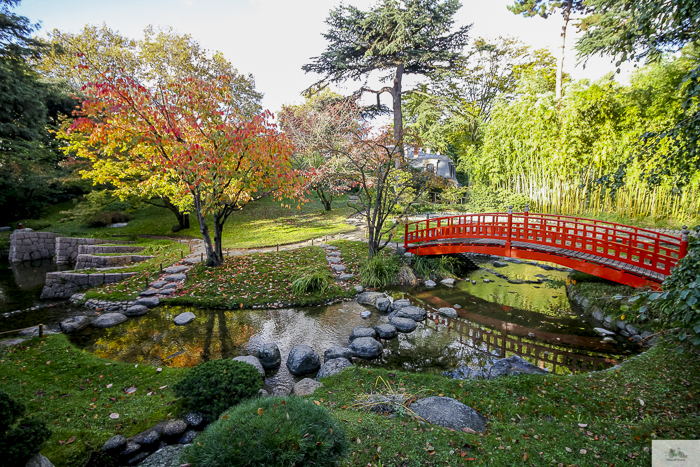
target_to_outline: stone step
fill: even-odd
[[[145,247],[129,245],[110,245],[106,246],[102,245],[79,245],[78,254],[98,254],[121,253],[137,253],[143,251]]]
[[[104,268],[128,266],[134,263],[142,262],[154,258],[154,256],[132,255],[108,256],[100,256],[89,254],[79,254],[77,258],[75,269],[81,269]]]

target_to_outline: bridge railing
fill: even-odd
[[[677,236],[636,227],[590,219],[558,215],[530,213],[526,211],[521,213],[485,213],[448,216],[424,220],[406,224],[404,242],[405,248],[439,240],[478,239],[503,241],[507,252],[514,246],[522,247],[526,244],[541,245],[589,254],[596,257],[619,262],[669,276],[671,270],[687,252],[688,234],[685,226],[682,236]]]

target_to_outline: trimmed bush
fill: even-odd
[[[2,453],[3,466],[12,467],[24,467],[29,460],[40,451],[45,441],[50,437],[51,433],[44,422],[32,417],[20,418],[25,412],[25,406],[12,398],[6,393],[0,390],[0,453]]]
[[[295,295],[299,295],[316,292],[326,292],[330,287],[333,281],[333,275],[327,270],[317,271],[305,274],[293,281],[291,285],[292,291]]]
[[[180,462],[191,463],[193,467],[217,466],[259,466],[274,467],[311,466],[322,467],[337,465],[348,449],[348,443],[343,429],[326,410],[310,401],[292,396],[288,398],[272,397],[247,401],[233,408],[212,424],[197,439],[197,443],[185,449]]]
[[[360,275],[363,286],[375,288],[382,287],[394,284],[397,280],[397,277],[402,264],[400,258],[393,254],[386,254],[380,253],[361,263],[360,268]]]
[[[189,407],[205,414],[210,421],[214,420],[231,406],[255,395],[263,385],[263,380],[261,375],[253,365],[228,359],[221,359],[208,361],[200,364],[190,370],[183,379],[174,385],[174,391],[178,396],[186,398],[186,402]]]

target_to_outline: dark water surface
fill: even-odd
[[[483,270],[475,270],[467,277],[478,282],[458,281],[455,287],[396,289],[387,290],[395,299],[406,298],[429,311],[429,317],[413,332],[385,342],[383,356],[373,361],[357,360],[356,364],[368,367],[379,366],[392,370],[441,373],[457,377],[478,376],[498,357],[517,354],[538,365],[560,374],[590,371],[610,367],[638,350],[633,344],[621,338],[612,343],[605,343],[569,304],[564,288],[537,284],[514,284]],[[348,346],[348,337],[355,326],[372,326],[388,322],[386,315],[370,307],[371,316],[364,320],[359,314],[367,308],[353,301],[328,306],[288,309],[223,311],[161,305],[144,316],[130,319],[122,325],[108,329],[87,328],[71,338],[77,345],[101,357],[136,363],[145,363],[163,366],[192,366],[204,360],[253,354],[266,342],[277,342],[283,357],[281,368],[267,373],[266,386],[269,391],[285,392],[299,379],[290,375],[284,363],[290,349],[299,344],[310,345],[320,356],[331,346]],[[2,311],[37,305],[42,282],[39,276],[53,267],[43,263],[25,268],[3,269],[0,278]],[[94,314],[63,303],[24,312],[0,319],[0,331],[44,323],[55,328],[62,318],[78,314]],[[497,271],[511,279],[566,279],[567,272],[545,270],[530,264],[511,264]],[[187,326],[174,326],[172,318],[185,311],[192,311],[198,318]],[[443,318],[435,312],[439,307],[460,305],[457,319]]]

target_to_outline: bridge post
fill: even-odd
[[[405,224],[404,244],[404,252],[408,251],[407,250],[408,242],[408,224]]]
[[[679,251],[679,260],[686,256],[687,252],[688,245],[689,239],[689,231],[687,226],[683,224],[682,229],[681,241]]]
[[[529,228],[528,224],[529,210],[529,204],[526,204],[524,208],[524,241],[527,242],[529,238]]]
[[[505,245],[505,250],[506,256],[510,256],[511,250],[512,225],[513,211],[513,206],[509,206],[508,211],[508,220],[507,233],[507,237]]]

